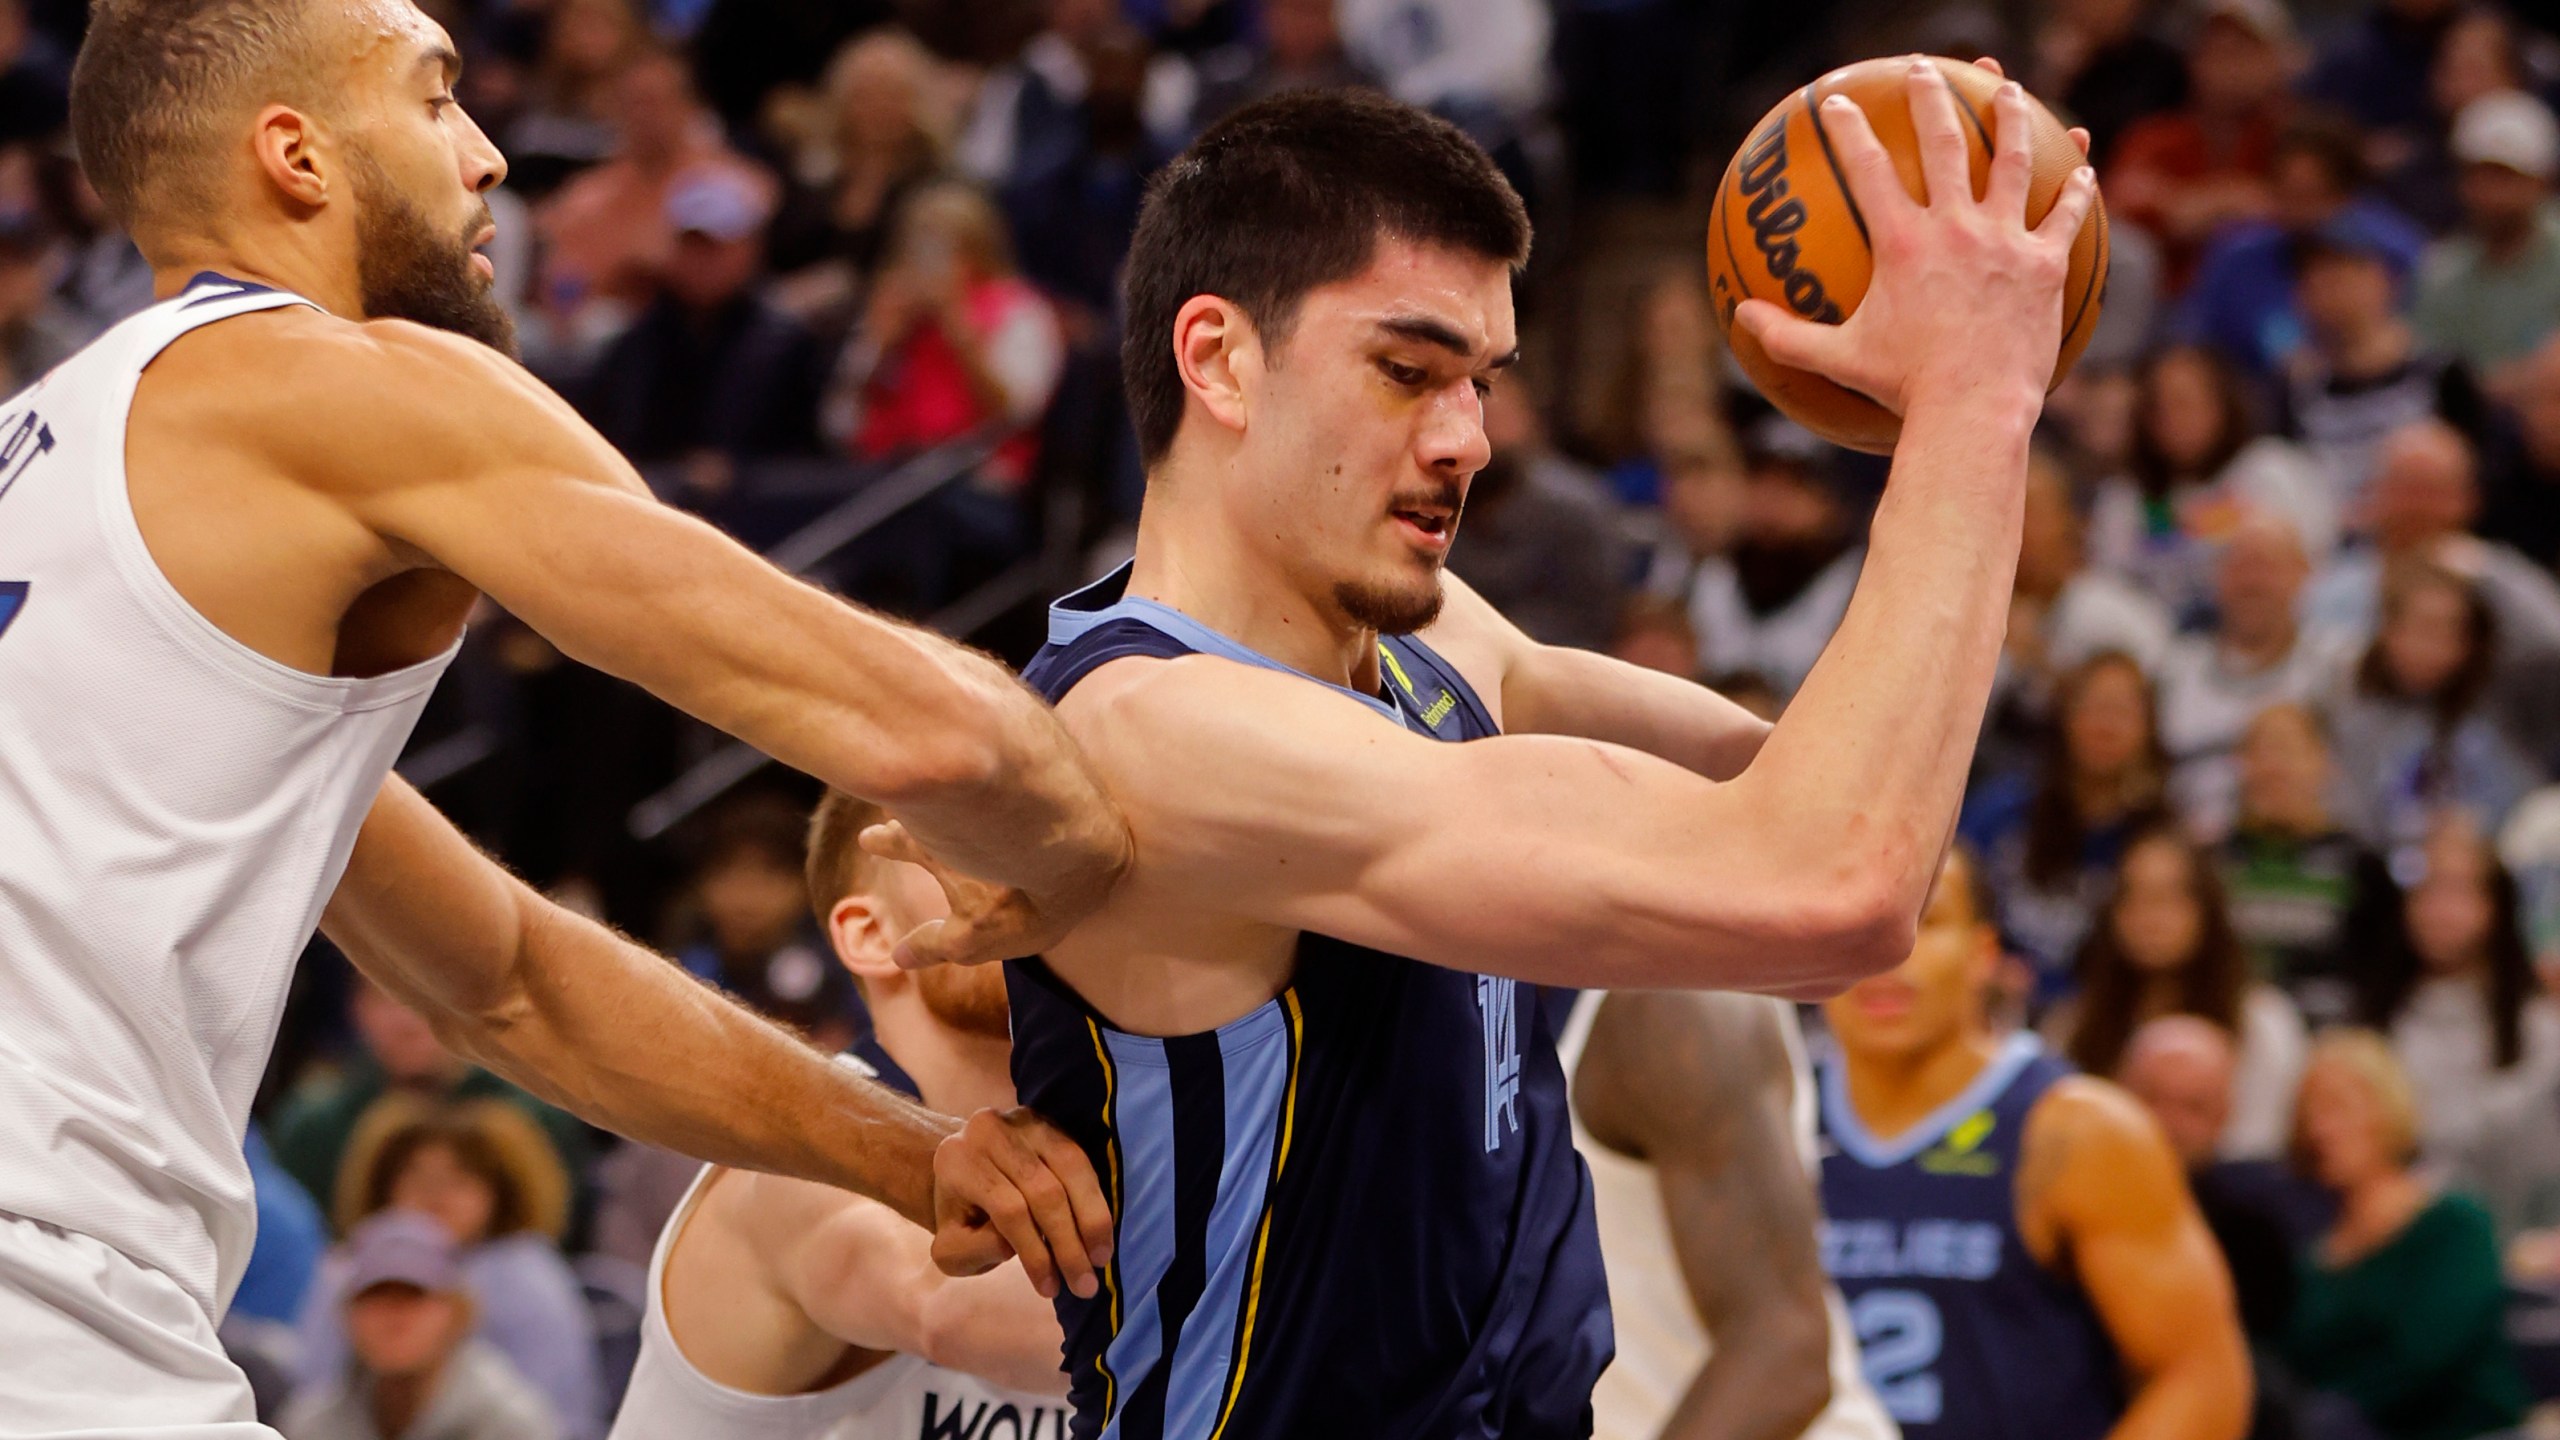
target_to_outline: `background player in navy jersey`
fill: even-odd
[[[1910,83],[1932,200],[1915,203],[1854,105],[1824,112],[1879,253],[1875,283],[1845,326],[1814,326],[1753,303],[1739,317],[1784,359],[1838,376],[1906,417],[1857,599],[1775,730],[1693,685],[1529,641],[1442,569],[1472,478],[1488,457],[1481,402],[1517,349],[1510,282],[1530,242],[1522,206],[1478,147],[1444,123],[1374,95],[1293,93],[1249,106],[1211,129],[1153,185],[1127,265],[1127,392],[1150,476],[1133,567],[1054,609],[1051,646],[1029,668],[1130,814],[1136,859],[1111,903],[1010,979],[1020,1096],[1078,1138],[1116,1189],[1117,1241],[1103,1296],[1060,1306],[1079,1433],[1139,1437],[1580,1435],[1610,1345],[1604,1283],[1551,1035],[1513,982],[1831,989],[1901,959],[1950,828],[2001,641],[2020,528],[2026,444],[2059,343],[2064,252],[2094,193],[2084,168],[2037,230],[2024,225],[2026,104],[2013,86],[1997,102],[2000,152],[1977,199],[1950,93],[1933,68],[1915,63]],[[870,843],[900,857],[919,853],[889,831]]]
[[[2025,1033],[1996,1038],[1984,1017],[1999,948],[1970,860],[1950,855],[1910,956],[1897,970],[1862,982],[1824,1007],[1838,1050],[1822,1072],[1824,1263],[1847,1298],[1869,1381],[1910,1440],[2235,1440],[2247,1430],[2250,1388],[2247,1354],[2227,1273],[2165,1138],[2134,1099],[2107,1082],[2077,1075]]]

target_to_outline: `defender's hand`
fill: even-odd
[[[868,853],[886,859],[917,865],[930,873],[943,890],[951,911],[949,918],[925,921],[901,940],[893,955],[903,968],[916,969],[947,963],[974,965],[1040,954],[1104,901],[1126,864],[1124,859],[1072,893],[1040,896],[983,880],[952,867],[928,851],[900,822],[893,821],[864,830],[857,843]]]
[[[2095,197],[2095,175],[2084,165],[2073,173],[2042,223],[2030,230],[2024,220],[2032,162],[2028,100],[2015,83],[2004,85],[1995,98],[1996,144],[1984,197],[1974,199],[1968,145],[1948,84],[1934,62],[1915,57],[1908,79],[1908,101],[1928,198],[1914,201],[1862,111],[1844,96],[1827,97],[1818,116],[1868,228],[1875,263],[1870,287],[1852,315],[1838,326],[1804,320],[1767,301],[1745,300],[1735,317],[1779,363],[1816,372],[1871,397],[1900,415],[1928,396],[1980,392],[2041,397],[2050,382],[2063,333],[2062,296],[2072,245]]]
[[[1031,1110],[1019,1108],[1008,1111],[980,1110],[937,1148],[934,1161],[935,1263],[948,1275],[982,1274],[1018,1254],[1037,1292],[1054,1299],[1062,1281],[1077,1296],[1090,1299],[1099,1289],[1098,1270],[1110,1262],[1115,1226],[1098,1179],[1081,1148]]]

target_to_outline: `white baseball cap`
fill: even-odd
[[[2455,158],[2466,163],[2496,165],[2547,181],[2560,175],[2560,124],[2541,101],[2520,91],[2502,90],[2482,96],[2460,110],[2451,133],[2450,150]]]

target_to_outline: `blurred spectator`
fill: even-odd
[[[1351,59],[1346,52],[1337,20],[1335,0],[1264,0],[1262,7],[1262,44],[1237,43],[1209,53],[1199,64],[1202,89],[1197,120],[1203,127],[1248,103],[1285,90],[1307,88],[1340,88],[1375,85],[1376,78]]]
[[[1514,373],[1495,385],[1483,402],[1485,432],[1493,453],[1467,490],[1463,527],[1466,542],[1452,551],[1452,568],[1516,625],[1543,643],[1598,650],[1608,647],[1619,620],[1628,560],[1617,509],[1601,477],[1551,448],[1528,377]]]
[[[2560,985],[2560,784],[2539,789],[2519,804],[2498,836],[2498,853],[2518,884],[2529,954],[2546,985]]]
[[[2036,36],[2036,93],[2059,98],[2061,108],[2091,132],[2091,162],[2103,170],[2112,161],[2115,140],[2136,121],[2177,108],[2187,98],[2187,60],[2160,32],[2159,6],[2148,0],[2067,0],[2050,8],[2055,12]]]
[[[579,176],[545,203],[538,221],[548,249],[541,301],[558,331],[552,345],[575,364],[628,324],[631,315],[651,297],[675,245],[667,205],[680,182],[703,173],[724,174],[770,198],[774,182],[724,143],[715,120],[698,102],[681,58],[653,52],[630,64],[614,82],[614,110],[620,143],[613,159]]]
[[[591,1440],[605,1429],[593,1323],[575,1275],[557,1245],[566,1215],[567,1180],[541,1133],[512,1108],[485,1101],[441,1108],[394,1096],[370,1112],[337,1186],[333,1208],[343,1231],[354,1237],[366,1221],[386,1211],[416,1212],[434,1221],[458,1250],[463,1287],[477,1305],[477,1335],[507,1359],[541,1397],[566,1440]],[[341,1325],[345,1298],[356,1290],[354,1249],[344,1246],[325,1261],[301,1320],[300,1394],[327,1390],[347,1378],[350,1335]]]
[[[1494,148],[1478,119],[1497,117],[1516,124],[1545,100],[1549,35],[1552,23],[1547,6],[1535,0],[1337,0],[1337,17],[1348,51],[1361,66],[1380,76],[1394,97],[1458,120]]]
[[[698,508],[712,508],[733,488],[741,466],[760,459],[819,453],[818,418],[829,358],[809,330],[764,299],[758,290],[768,209],[768,193],[734,173],[706,169],[681,181],[669,196],[664,220],[674,236],[659,293],[606,351],[583,389],[583,408],[601,433],[636,464],[671,469],[679,500]]]
[[[2243,519],[2222,549],[2216,571],[2217,627],[2206,634],[2180,637],[2157,668],[2162,743],[2176,764],[2171,790],[2176,806],[2200,835],[2215,838],[2230,831],[2238,804],[2237,748],[2252,718],[2271,703],[2312,701],[2329,693],[2349,659],[2353,641],[2333,633],[2305,631],[2298,617],[2299,601],[2310,572],[2295,529],[2281,519],[2253,513]]]
[[[1047,0],[1048,25],[1024,45],[1018,59],[988,75],[972,104],[953,154],[962,169],[982,182],[998,189],[1022,176],[1039,150],[1074,129],[1092,83],[1091,65],[1096,49],[1127,28],[1115,0]],[[1160,53],[1146,57],[1137,87],[1136,113],[1141,128],[1169,154],[1189,138],[1199,95],[1199,79],[1188,62],[1176,54]]]
[[[2349,790],[2348,818],[2369,843],[2392,852],[2419,841],[2438,806],[2464,805],[2494,828],[2541,778],[2487,704],[2498,654],[2497,626],[2479,589],[2463,575],[2429,559],[2414,558],[2395,563],[2385,580],[2382,625],[2331,708],[2336,753]]]
[[[817,1047],[833,1054],[867,1034],[868,1024],[849,976],[829,959],[824,941],[812,931],[803,878],[805,815],[781,797],[756,794],[731,803],[711,814],[690,889],[706,932],[703,940],[677,952],[686,971],[739,997],[754,1009],[803,1031]]]
[[[67,126],[71,53],[52,37],[32,25],[25,0],[0,0],[0,146],[49,141]]]
[[[2340,217],[2350,217],[2387,249],[2401,274],[2415,270],[2427,242],[2426,232],[2389,207],[2362,193],[2368,174],[2357,129],[2339,117],[2312,113],[2297,117],[2278,135],[2271,159],[2271,211],[2266,219],[2235,222],[2211,239],[2171,327],[2178,336],[2212,346],[2253,380],[2269,379],[2304,341],[2305,326],[2296,302],[2296,283],[2304,240]]]
[[[2336,782],[2327,740],[2316,712],[2303,703],[2281,702],[2266,707],[2250,722],[2239,748],[2239,808],[2237,824],[2219,852],[2235,932],[2252,953],[2258,974],[2281,985],[2315,1028],[2345,1021],[2354,1014],[2357,998],[2344,966],[2350,920],[2391,884],[2378,856],[2337,823],[2329,799]]]
[[[2039,1002],[2047,1006],[2070,993],[2073,961],[2112,885],[2113,873],[2130,838],[2162,819],[2168,764],[2157,735],[2151,687],[2140,666],[2121,652],[2098,654],[2063,677],[2056,694],[2056,718],[2036,774],[1990,776],[1968,796],[1958,833],[1982,855],[2008,946],[2034,969]]]
[[[2335,1221],[2334,1205],[2318,1190],[2269,1159],[2225,1160],[2224,1139],[2234,1101],[2238,1062],[2230,1032],[2198,1016],[2178,1014],[2147,1021],[2130,1038],[2114,1077],[2153,1113],[2187,1171],[2191,1191],[2230,1268],[2245,1329],[2256,1342],[2279,1337],[2289,1320],[2296,1288],[2295,1257]],[[2291,1088],[2277,1100],[2288,1111],[2293,1097]]]
[[[1629,601],[1619,620],[1608,653],[1625,662],[1701,683],[1696,635],[1684,606],[1674,600],[1654,595],[1640,595]]]
[[[2413,322],[2422,341],[2434,351],[2453,357],[2494,383],[2560,327],[2560,216],[2551,206],[2551,183],[2560,172],[2560,128],[2540,99],[2510,89],[2476,99],[2457,117],[2450,145],[2458,163],[2465,234],[2441,241],[2429,252],[2419,278]]]
[[[33,208],[0,207],[0,393],[16,393],[77,351],[92,338],[79,318],[52,293],[53,248],[40,217]]]
[[[1063,305],[1072,336],[1078,343],[1116,350],[1116,327],[1120,277],[1148,179],[1175,151],[1148,131],[1141,111],[1150,58],[1143,38],[1132,26],[1106,26],[1088,42],[1089,81],[1083,98],[1053,127],[1021,151],[1001,196],[1023,273]]]
[[[2129,654],[2147,670],[2155,669],[2172,638],[2169,617],[2155,599],[2116,574],[2089,566],[2084,552],[2082,520],[2072,506],[2069,481],[2054,453],[2039,447],[2029,458],[2021,545],[2005,645],[1993,691],[1987,747],[1997,739],[2012,750],[2020,739],[2039,735],[2050,721],[2053,688],[2059,676],[2105,650]]]
[[[2468,534],[2481,509],[2478,468],[2470,442],[2452,426],[2422,419],[2387,437],[2379,451],[2376,476],[2359,517],[2373,544],[2338,556],[2315,580],[2305,600],[2305,616],[2315,625],[2365,637],[2375,629],[2386,568],[2402,560],[2424,559],[2455,568],[2478,585],[2498,623],[2502,645],[2515,657],[2560,649],[2560,581],[2512,547]]]
[[[2347,113],[2365,129],[2404,139],[2422,131],[2430,117],[2430,76],[2441,44],[2458,17],[2462,0],[2381,0],[2370,5],[2362,19],[2328,42],[2301,85],[2307,97]]]
[[[2408,1079],[2381,1038],[2365,1031],[2339,1031],[2315,1043],[2298,1100],[2296,1154],[2307,1172],[2339,1198],[2339,1218],[2308,1256],[2281,1352],[2304,1382],[2347,1398],[2390,1440],[2465,1440],[2519,1424],[2528,1399],[2504,1328],[2504,1289],[2489,1218],[2469,1199],[2434,1194],[2411,1166],[2417,1152],[2417,1114]]]
[[[1783,694],[1792,694],[1808,673],[1843,616],[1864,558],[1860,518],[1836,468],[1837,456],[1792,423],[1773,417],[1754,430],[1747,452],[1744,503],[1738,540],[1727,554],[1704,557],[1689,584],[1690,615],[1699,637],[1701,666],[1709,673],[1750,669],[1768,678]]]
[[[2132,453],[2126,473],[2101,482],[2093,496],[2089,543],[2095,565],[2142,585],[2184,628],[2200,627],[2212,613],[2217,552],[2253,514],[2277,518],[2292,528],[2307,559],[2324,558],[2335,541],[2338,525],[2334,501],[2316,465],[2292,442],[2257,432],[2247,394],[2229,365],[2213,352],[2198,346],[2170,346],[2153,355],[2138,372]]]
[[[554,0],[548,7],[540,54],[531,72],[521,108],[505,132],[505,145],[517,185],[536,195],[548,193],[571,175],[616,153],[619,93],[623,77],[643,56],[651,39],[631,0]]]
[[[294,1440],[553,1440],[564,1433],[540,1398],[496,1350],[472,1337],[476,1315],[450,1235],[430,1217],[396,1209],[371,1218],[352,1235],[344,1253],[343,1322],[353,1363],[342,1377],[297,1397],[281,1423]]]
[[[37,193],[58,246],[53,287],[55,298],[76,323],[84,342],[155,302],[152,270],[128,235],[110,222],[102,201],[66,148],[44,155],[37,164]]]
[[[2252,978],[2214,866],[2205,854],[2167,824],[2148,828],[2127,844],[2102,916],[2078,952],[2078,994],[2055,1007],[2042,1027],[2048,1039],[2087,1074],[2114,1075],[2137,1028],[2167,1015],[2189,1015],[2209,1021],[2237,1043],[2237,1075],[2218,1153],[2234,1159],[2269,1158],[2284,1150],[2293,1094],[2308,1045],[2304,1021],[2281,990]]]
[[[349,1018],[363,1049],[340,1071],[308,1077],[288,1094],[272,1124],[276,1155],[285,1170],[314,1198],[333,1197],[346,1153],[365,1113],[387,1094],[400,1093],[442,1103],[491,1099],[513,1104],[540,1124],[556,1152],[574,1172],[591,1153],[586,1128],[576,1119],[537,1100],[489,1072],[468,1064],[444,1046],[423,1016],[368,980],[357,978],[349,1003]]]
[[[789,278],[777,297],[804,319],[846,311],[867,288],[881,261],[898,210],[908,195],[943,172],[945,146],[926,93],[937,62],[918,41],[900,29],[875,31],[848,44],[827,71],[822,132],[804,152],[773,228],[772,267]]]
[[[2365,146],[2378,175],[2378,189],[2390,203],[2437,234],[2454,229],[2462,219],[2458,180],[2460,165],[2451,147],[2455,118],[2474,101],[2494,93],[2526,89],[2530,85],[2513,22],[2503,11],[2466,4],[2457,10],[2429,68],[2428,113],[2414,129],[2376,131]]]
[[[2541,992],[2525,950],[2516,886],[2473,821],[2457,812],[2441,815],[2412,858],[2394,867],[2405,872],[2395,906],[2384,906],[2356,964],[2364,1022],[2386,1032],[2415,1089],[2421,1147],[2430,1160],[2458,1178],[2473,1173],[2487,1149],[2529,1109],[2550,1106],[2560,1087],[2560,1005]]]
[[[2518,363],[2511,374],[2509,395],[2519,443],[2516,461],[2488,485],[2478,516],[2477,530],[2483,537],[2513,550],[2539,568],[2549,570],[2560,565],[2560,335],[2555,335]]]
[[[2150,230],[2162,241],[2170,290],[2184,290],[2205,240],[2228,221],[2260,217],[2270,208],[2269,182],[2274,144],[2288,101],[2287,82],[2294,39],[2291,19],[2280,0],[2214,0],[2205,6],[2187,50],[2188,94],[2181,108],[2139,120],[2125,129],[2104,179],[2111,210],[2127,222]]]
[[[2424,349],[2400,311],[2398,262],[2389,237],[2351,210],[2329,221],[2303,243],[2296,295],[2306,329],[2306,342],[2287,362],[2282,430],[2302,443],[2324,469],[2340,513],[2352,514],[2364,500],[2383,438],[2414,421],[2436,416],[2469,435],[2478,436],[2488,424],[2487,403],[2469,370],[2456,359]]]

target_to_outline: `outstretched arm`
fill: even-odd
[[[488,594],[574,658],[641,685],[668,702],[795,767],[896,812],[935,853],[968,873],[1019,889],[1022,903],[987,918],[964,906],[960,924],[942,930],[936,958],[991,959],[1033,953],[1100,902],[1127,861],[1126,828],[1044,704],[993,661],[915,628],[874,615],[790,577],[700,521],[654,500],[629,464],[561,400],[511,361],[465,339],[397,321],[320,330],[280,352],[282,400],[261,441],[281,467],[336,503],[410,565],[448,570]]]
[[[1063,1395],[1062,1346],[1055,1310],[1011,1265],[966,1280],[947,1277],[934,1265],[925,1237],[879,1206],[826,1187],[772,1176],[737,1176],[731,1182],[749,1185],[736,1207],[748,1245],[765,1268],[770,1284],[827,1334],[859,1350],[914,1355],[1010,1389]]]
[[[322,922],[327,933],[368,976],[420,1011],[455,1050],[604,1128],[711,1161],[812,1179],[870,1196],[937,1233],[937,1255],[954,1265],[985,1270],[1015,1251],[1044,1286],[1055,1272],[1089,1292],[1095,1254],[1108,1255],[1111,1217],[1090,1166],[1071,1141],[1026,1116],[981,1114],[964,1127],[855,1076],[784,1031],[693,980],[672,963],[542,898],[481,853],[406,783],[392,778],[376,801]]]
[[[2251,1369],[2229,1275],[2167,1142],[2137,1102],[2104,1082],[2075,1078],[2040,1102],[2029,1119],[2017,1182],[2022,1233],[2044,1263],[2068,1266],[2090,1298],[2115,1345],[2132,1389],[2131,1401],[2111,1440],[2237,1440],[2249,1428]]]
[[[1727,994],[1621,992],[1603,1000],[1575,1081],[1576,1109],[1596,1140],[1653,1164],[1683,1274],[1714,1348],[1661,1432],[1663,1440],[1794,1440],[1831,1401],[1829,1317],[1815,1234],[1819,1208],[1791,1133],[1792,1073],[1773,1001]]]

